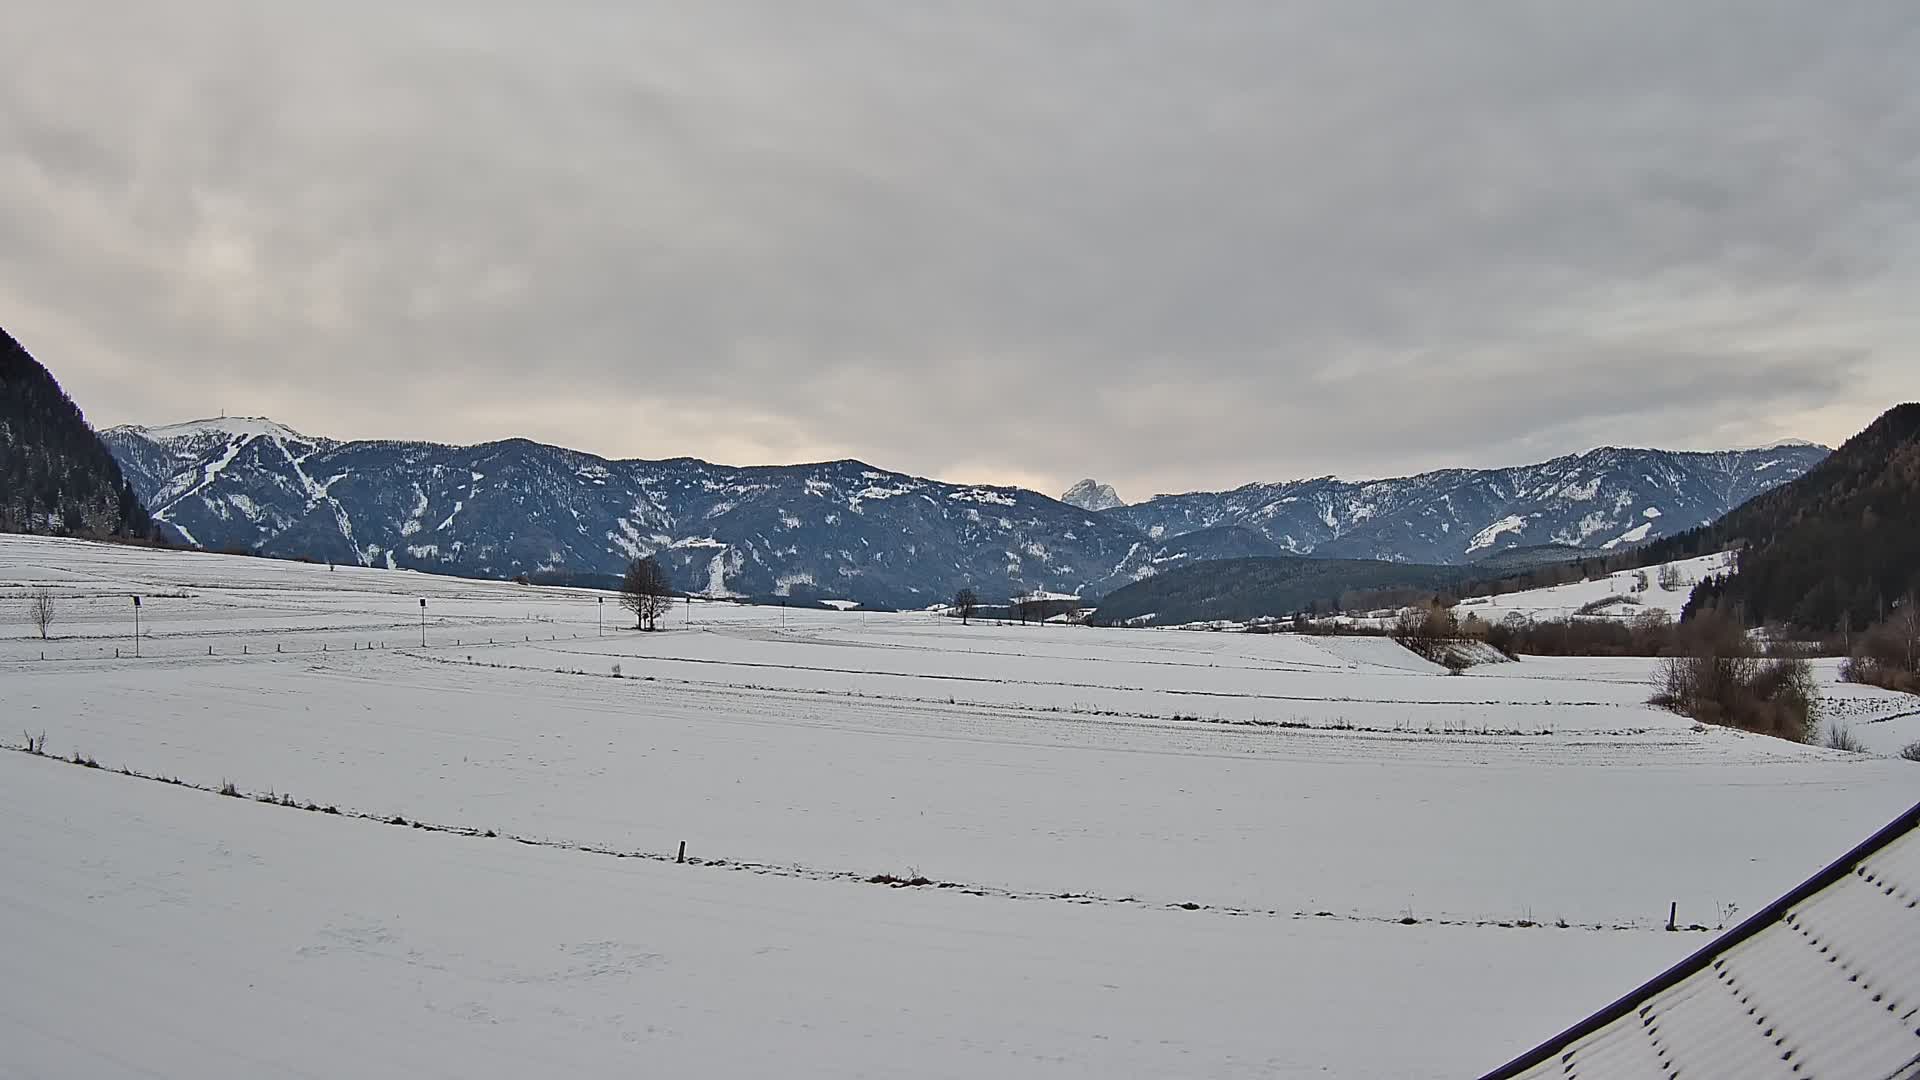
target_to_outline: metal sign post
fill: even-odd
[[[421,646],[426,648],[427,620],[426,616],[427,602],[426,598],[420,598],[419,602],[421,611]]]
[[[134,649],[136,658],[140,657],[140,620],[141,598],[136,594],[132,599],[134,615]]]

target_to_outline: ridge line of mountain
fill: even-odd
[[[1516,549],[1618,549],[1714,519],[1757,492],[1805,471],[1825,454],[1819,449],[1718,453],[1623,450],[1495,470],[1453,470],[1364,483],[1300,481],[1085,510],[1018,486],[946,483],[852,460],[738,467],[691,458],[616,459],[519,437],[466,446],[407,440],[338,441],[299,433],[265,418],[222,418],[159,426],[121,425],[101,435],[157,519],[197,546],[483,576],[608,583],[630,558],[652,553],[665,563],[676,588],[710,594],[850,599],[891,606],[927,606],[971,586],[987,599],[1035,589],[1095,596],[1184,563],[1279,554],[1437,564],[1468,563]]]
[[[125,433],[151,437],[151,433],[235,421],[259,421],[311,442],[342,446],[359,444],[437,447],[452,450],[466,450],[518,443],[580,455],[610,464],[649,464],[686,463],[735,470],[791,469],[849,465],[944,485],[1027,491],[1077,506],[1069,500],[1017,485],[941,479],[884,467],[855,457],[776,463],[737,464],[684,455],[660,458],[612,456],[519,435],[468,443],[402,438],[346,439],[308,435],[264,416],[224,416],[157,425],[121,424],[100,430],[101,438]],[[1765,446],[1702,450],[1680,450],[1649,446],[1605,444],[1532,462],[1485,467],[1453,466],[1378,477],[1346,478],[1333,472],[1278,480],[1254,480],[1232,487],[1194,489],[1182,492],[1158,492],[1137,503],[1121,500],[1115,508],[1143,506],[1154,501],[1198,496],[1221,496],[1257,489],[1285,488],[1318,483],[1364,486],[1426,480],[1436,477],[1533,470],[1566,461],[1582,460],[1601,453],[1650,454],[1699,458],[1792,451],[1814,451],[1830,455],[1832,449],[1814,441],[1788,438]],[[1073,486],[1089,485],[1113,493],[1113,487],[1087,478]]]

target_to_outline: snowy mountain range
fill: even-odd
[[[342,442],[308,436],[264,419],[228,418],[153,428],[119,427],[101,434],[156,517],[198,546],[472,575],[608,583],[635,555],[656,554],[679,588],[715,595],[847,598],[875,604],[925,606],[969,584],[987,599],[1038,589],[1098,595],[1174,561],[1240,555],[1271,546],[1245,529],[1216,529],[1155,541],[1126,525],[1022,489],[948,484],[885,471],[851,460],[794,466],[732,467],[693,460],[617,461],[519,439],[462,447],[419,442]]]
[[[1093,511],[1019,488],[949,484],[878,469],[854,460],[787,466],[733,467],[689,459],[619,461],[519,439],[468,446],[392,441],[341,442],[305,435],[263,418],[224,418],[169,426],[109,428],[101,436],[156,519],[199,546],[470,575],[607,583],[634,555],[655,554],[680,588],[715,595],[845,598],[881,605],[925,606],[971,585],[987,600],[1034,589],[1094,596],[1168,568],[1202,560],[1293,553],[1320,553],[1455,563],[1522,545],[1633,543],[1712,519],[1752,494],[1798,475],[1826,453],[1814,447],[1710,455],[1607,449],[1522,469],[1447,472],[1358,485],[1327,479],[1173,496]],[[1089,482],[1081,494],[1100,502],[1112,489]]]
[[[1808,443],[1784,443],[1766,449],[1711,452],[1682,452],[1604,447],[1532,465],[1488,470],[1449,469],[1396,479],[1354,482],[1327,477],[1282,483],[1252,484],[1230,491],[1166,495],[1106,512],[1154,537],[1176,536],[1200,528],[1235,526],[1257,532],[1288,554],[1446,564],[1481,561],[1508,549],[1550,545],[1611,551],[1709,523],[1758,494],[1801,475],[1828,456],[1829,449]]]

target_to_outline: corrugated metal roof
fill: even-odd
[[[1487,1080],[1685,1080],[1689,1078],[1920,1080],[1920,804],[1793,891],[1645,986],[1506,1066],[1487,1074]]]

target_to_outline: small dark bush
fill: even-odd
[[[1871,685],[1899,692],[1920,694],[1920,673],[1907,671],[1865,655],[1849,656],[1841,665],[1840,678],[1844,681],[1864,685]]]
[[[1911,761],[1920,762],[1920,740],[1909,744],[1901,751],[1900,756],[1906,760]]]
[[[223,780],[221,787],[218,790],[218,794],[228,797],[240,797],[241,793],[233,782]]]
[[[1855,753],[1864,753],[1866,748],[1852,732],[1850,728],[1836,723],[1828,726],[1823,744],[1826,748]]]
[[[910,869],[905,876],[896,875],[888,873],[876,874],[866,880],[870,883],[887,885],[891,887],[921,887],[933,884],[931,880]]]

